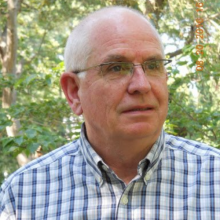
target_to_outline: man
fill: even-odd
[[[1,188],[0,201],[0,219],[87,219],[91,220],[104,219],[146,219],[175,220],[198,219],[207,220],[220,218],[220,152],[204,144],[169,135],[162,130],[168,109],[167,75],[164,65],[170,62],[164,58],[163,48],[159,35],[147,19],[136,11],[122,7],[110,7],[99,10],[85,18],[74,30],[68,40],[65,52],[65,60],[66,70],[61,79],[61,84],[71,109],[78,115],[83,114],[85,122],[82,127],[81,138],[34,161],[20,169],[8,178]]]

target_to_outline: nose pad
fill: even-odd
[[[140,66],[141,67],[144,74],[145,76],[145,70],[142,64],[133,64],[132,73],[132,75],[134,75],[135,67],[139,67]]]
[[[134,64],[133,66],[133,73],[131,78],[129,82],[128,89],[128,91],[130,94],[137,93],[137,92],[143,94],[149,92],[151,89],[151,84],[147,76],[146,75],[143,67],[142,64]],[[135,69],[134,67],[138,67],[139,65],[142,69],[142,71],[141,73],[139,69]]]

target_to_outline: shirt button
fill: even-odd
[[[125,206],[128,202],[128,197],[124,195],[124,197],[123,195],[121,201]]]
[[[150,178],[150,175],[148,174],[146,174],[145,179],[147,182]]]

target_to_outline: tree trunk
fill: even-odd
[[[17,50],[18,39],[17,34],[17,15],[19,11],[21,3],[21,0],[8,0],[8,8],[6,29],[5,36],[2,37],[3,41],[4,39],[3,47],[0,48],[1,50],[2,71],[3,77],[7,77],[11,76],[12,78],[16,78],[16,72]],[[10,108],[10,106],[16,102],[16,92],[14,88],[12,87],[6,87],[8,88],[3,88],[2,104],[2,108]],[[17,119],[10,119],[13,121],[13,125],[6,128],[7,134],[8,136],[13,137],[19,134],[20,125],[20,121]],[[28,162],[29,162],[29,159],[24,155],[18,155],[17,159],[19,164],[19,165],[23,165]]]

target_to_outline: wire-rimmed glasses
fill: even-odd
[[[75,74],[86,71],[93,68],[100,67],[102,76],[109,79],[115,79],[122,78],[126,76],[130,76],[132,75],[134,71],[134,67],[141,66],[145,74],[150,77],[160,78],[161,77],[166,77],[165,65],[172,62],[172,60],[166,59],[162,59],[158,60],[150,60],[146,61],[141,64],[137,64],[130,62],[108,62],[104,63],[94,66],[78,71],[74,71]]]

